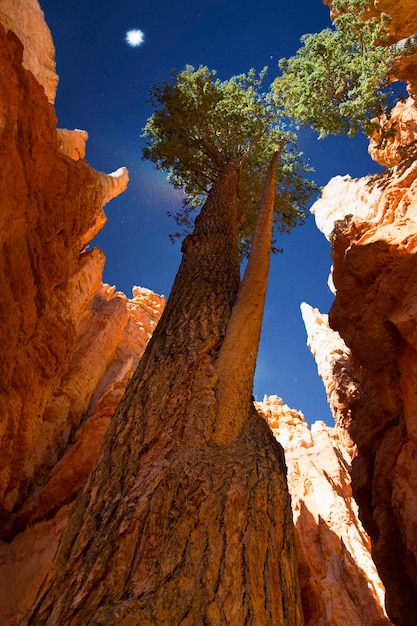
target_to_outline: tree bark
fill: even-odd
[[[268,282],[273,226],[273,214],[276,190],[276,175],[280,152],[280,148],[274,154],[271,160],[264,186],[263,194],[258,213],[249,256],[245,272],[239,288],[237,299],[231,313],[225,336],[216,364],[219,379],[218,388],[219,414],[217,422],[216,440],[223,441],[236,436],[243,426],[245,415],[244,407],[250,402],[256,365]]]
[[[68,529],[28,623],[34,625],[183,625],[218,624],[303,625],[299,593],[291,511],[282,450],[249,400],[243,408],[244,415],[239,418],[242,428],[224,442],[214,437],[221,414],[217,394],[218,374],[215,367],[239,286],[239,268],[236,225],[236,205],[237,169],[230,163],[217,179],[196,222],[194,233],[183,242],[183,258],[167,306],[113,420],[97,466],[72,509]]]

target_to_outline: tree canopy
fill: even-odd
[[[315,189],[315,184],[306,177],[312,171],[304,162],[296,147],[295,135],[285,130],[271,94],[262,90],[266,67],[258,76],[253,68],[246,74],[241,74],[224,81],[216,78],[216,72],[204,66],[195,69],[190,65],[181,72],[173,71],[171,81],[153,86],[150,98],[154,110],[145,127],[143,136],[148,140],[142,156],[154,162],[158,170],[167,170],[170,182],[177,188],[181,188],[185,195],[184,206],[173,215],[182,229],[181,236],[190,230],[193,211],[202,205],[215,179],[227,164],[234,163],[239,172],[237,195],[240,227],[239,233],[241,249],[244,254],[248,249],[264,180],[270,160],[277,148],[281,148],[281,154],[276,187],[277,192],[274,213],[275,232],[286,232],[305,218],[304,206]]]
[[[361,129],[369,136],[377,126],[373,119],[390,109],[389,75],[398,56],[393,49],[382,44],[387,42],[389,17],[383,13],[378,17],[366,17],[370,0],[333,0],[332,7],[336,15],[332,27],[315,34],[306,34],[301,39],[303,45],[292,58],[281,60],[279,64],[282,73],[274,82],[273,87],[277,105],[299,124],[310,126],[320,133],[320,138],[330,134],[354,136]]]

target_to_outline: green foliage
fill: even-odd
[[[302,37],[303,46],[293,58],[281,60],[280,65],[282,73],[274,82],[273,88],[277,105],[299,124],[309,125],[323,137],[329,134],[346,134],[353,137],[361,128],[369,136],[377,125],[371,120],[389,109],[389,74],[396,59],[390,48],[382,45],[388,38],[388,16],[383,14],[378,18],[366,18],[366,11],[369,7],[369,0],[333,0],[332,8],[338,16],[334,19],[333,28],[328,28],[317,34],[308,34]]]
[[[284,131],[278,120],[278,112],[271,95],[261,91],[266,68],[257,76],[254,69],[223,82],[216,78],[216,72],[202,66],[196,70],[189,65],[181,72],[172,72],[173,82],[164,82],[152,88],[150,100],[154,110],[145,127],[143,136],[148,139],[142,157],[153,161],[158,169],[168,171],[168,178],[175,187],[183,189],[185,196],[184,206],[173,215],[182,230],[180,237],[190,230],[194,211],[203,204],[212,183],[228,163],[234,163],[239,171],[239,186],[237,190],[241,242],[243,253],[248,249],[265,176],[271,157],[278,147],[282,146],[277,186],[277,197],[274,216],[276,232],[287,231],[305,218],[304,206],[315,189],[315,185],[305,177],[311,170],[303,162],[295,147],[295,135]]]

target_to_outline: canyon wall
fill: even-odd
[[[0,4],[0,21],[7,33],[9,29],[13,31],[23,44],[23,53],[22,64],[24,68],[30,70],[44,90],[49,102],[54,104],[58,82],[55,60],[55,49],[51,33],[45,21],[43,13],[37,0],[2,0]]]
[[[298,538],[299,572],[303,608],[306,626],[321,626],[347,624],[351,626],[382,626],[391,624],[384,611],[384,601],[385,591],[370,555],[370,540],[359,521],[357,506],[352,494],[350,479],[352,451],[345,443],[342,430],[329,427],[319,420],[309,428],[302,414],[283,404],[280,398],[272,396],[257,404],[257,410],[266,420],[275,436],[284,447],[288,473],[288,483],[292,501],[293,517]]]
[[[323,380],[339,434],[351,449],[353,454],[351,473],[353,493],[359,508],[359,516],[371,538],[373,558],[386,588],[386,605],[389,616],[395,624],[405,626],[414,623],[417,606],[417,437],[416,391],[417,387],[417,343],[415,330],[417,318],[416,272],[417,180],[417,109],[415,100],[417,81],[417,54],[401,58],[392,77],[406,81],[410,98],[396,105],[389,119],[380,120],[389,133],[382,145],[378,137],[370,138],[369,155],[387,170],[359,179],[338,176],[331,180],[312,209],[318,226],[332,245],[333,268],[329,283],[335,294],[335,300],[328,317],[306,305],[302,308],[308,334],[308,342],[317,362],[319,373]],[[410,0],[381,0],[370,4],[374,15],[384,10],[390,17],[390,43],[415,34],[417,30],[415,3]]]
[[[103,252],[88,245],[106,222],[103,206],[127,187],[128,175],[124,167],[110,175],[94,171],[84,159],[86,131],[57,129],[53,103],[57,81],[49,33],[36,0],[2,3],[0,17],[7,29],[0,28],[0,158],[2,165],[0,176],[0,335],[3,349],[0,367],[0,529],[0,624],[18,625],[34,601],[67,523],[69,506],[88,477],[97,458],[112,415],[160,317],[165,304],[164,298],[137,286],[131,299],[101,281],[105,259]],[[301,415],[283,406],[278,398],[267,399],[257,407],[286,449],[295,526],[298,532],[299,574],[307,626],[345,623],[347,613],[351,618],[350,626],[390,624],[383,611],[383,588],[370,557],[370,542],[358,518],[356,505],[352,498],[349,471],[356,448],[350,434],[351,414],[344,398],[355,403],[363,392],[361,378],[356,377],[350,351],[335,332],[326,372],[340,372],[338,380],[328,374],[339,430],[330,429],[318,422],[310,432]],[[23,44],[10,29],[17,31]]]
[[[57,133],[55,113],[42,88],[31,72],[22,67],[22,45],[13,33],[2,30],[2,72],[0,76],[2,133],[1,151],[2,171],[0,196],[1,208],[1,251],[0,270],[2,313],[0,320],[3,346],[0,368],[2,417],[1,430],[0,514],[3,522],[9,522],[28,495],[68,448],[80,424],[86,422],[92,397],[96,393],[96,402],[102,401],[104,376],[111,370],[114,382],[122,380],[142,352],[162,309],[162,299],[138,288],[132,301],[101,283],[105,255],[98,249],[87,250],[88,245],[105,223],[103,205],[126,188],[128,175],[124,168],[108,175],[93,170],[79,154],[86,135],[77,131]],[[123,349],[130,353],[128,363],[124,363],[120,353]],[[138,313],[142,308],[146,319],[137,321]]]
[[[326,372],[322,362],[328,360],[328,345],[311,326],[310,338],[338,425],[345,430],[357,449],[352,466],[352,483],[362,522],[372,539],[372,554],[387,591],[387,610],[393,622],[400,625],[412,623],[417,605],[417,483],[417,437],[416,391],[417,387],[417,341],[415,332],[417,304],[416,282],[417,272],[416,250],[417,240],[417,137],[411,134],[412,142],[407,147],[401,128],[407,125],[414,101],[398,104],[389,123],[397,121],[398,135],[388,143],[386,159],[391,160],[395,154],[403,156],[398,164],[378,174],[355,180],[345,177],[335,177],[324,190],[322,197],[313,207],[317,224],[332,244],[333,268],[332,274],[336,295],[328,320],[331,328],[339,333],[348,349],[335,355],[332,372]],[[317,315],[317,325],[323,327],[323,318]],[[337,377],[337,366],[346,376]],[[355,392],[346,394],[346,383]]]
[[[103,206],[127,187],[128,174],[124,167],[108,175],[93,170],[83,158],[87,133],[81,131],[57,130],[55,113],[52,104],[57,77],[53,78],[54,52],[49,32],[37,2],[1,3],[0,15],[10,29],[14,13],[17,17],[17,32],[27,27],[30,36],[23,36],[27,52],[16,35],[0,26],[0,135],[0,332],[2,351],[0,367],[0,514],[1,527],[0,572],[3,581],[0,587],[1,623],[10,624],[28,607],[49,565],[66,520],[67,507],[86,480],[96,460],[112,414],[164,308],[165,299],[144,288],[134,288],[132,299],[101,282],[105,256],[98,248],[89,249],[89,244],[106,222]]]
[[[383,173],[354,181],[348,176],[334,178],[325,188],[321,198],[313,207],[317,225],[331,243],[333,263],[329,286],[335,294],[335,301],[328,317],[304,303],[302,310],[308,336],[308,344],[315,357],[335,421],[337,435],[352,454],[351,476],[354,497],[359,507],[359,516],[372,540],[372,554],[386,588],[386,606],[393,623],[404,626],[414,622],[417,605],[417,569],[416,532],[417,528],[416,475],[415,351],[416,347],[414,336],[416,299],[414,294],[416,206],[417,107],[414,99],[417,94],[417,53],[399,58],[391,78],[405,81],[410,98],[396,106],[390,118],[380,119],[388,133],[383,145],[378,135],[370,139],[369,154],[378,163],[387,168]],[[369,15],[389,14],[390,44],[415,34],[417,30],[415,3],[411,0],[376,0],[370,3]],[[331,8],[332,0],[324,0]]]

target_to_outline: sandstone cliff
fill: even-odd
[[[313,208],[318,226],[331,240],[333,252],[333,280],[336,290],[336,298],[329,315],[330,326],[339,333],[350,350],[337,363],[350,373],[344,380],[335,373],[325,382],[329,392],[333,385],[338,396],[338,405],[335,414],[344,416],[339,422],[357,447],[357,455],[352,464],[353,493],[358,503],[361,519],[372,540],[373,557],[386,587],[388,612],[395,624],[411,624],[417,606],[416,485],[416,368],[416,302],[415,285],[416,267],[417,185],[416,147],[414,143],[401,151],[405,156],[399,164],[381,173],[358,180],[338,177],[330,182]],[[322,348],[327,351],[325,344],[314,346],[319,363],[323,360]],[[398,106],[395,114],[399,116],[413,104]],[[354,395],[345,394],[346,381],[354,388]]]
[[[389,615],[396,625],[414,624],[417,604],[416,483],[416,352],[417,346],[415,334],[416,312],[415,276],[416,272],[417,166],[417,109],[413,96],[395,107],[389,119],[380,120],[391,133],[382,146],[377,138],[370,139],[369,154],[388,170],[355,181],[348,176],[332,179],[312,209],[318,226],[332,244],[333,267],[331,280],[336,296],[328,319],[304,304],[303,310],[311,349],[316,358],[338,429],[354,452],[351,472],[353,493],[359,507],[359,515],[372,540],[372,555],[386,588],[386,604]],[[417,32],[415,4],[409,0],[373,2],[373,12],[384,11],[390,15],[391,43]],[[416,96],[416,54],[401,59],[393,77],[405,80],[410,94]]]
[[[58,79],[55,69],[55,49],[50,31],[45,21],[43,13],[37,0],[2,0],[0,4],[0,21],[6,31],[10,29],[15,33],[23,44],[23,66],[31,71],[44,90],[49,102],[54,103],[57,89]]]
[[[417,113],[415,101],[411,97],[404,103],[397,104],[385,126],[395,131],[382,147],[372,139],[369,152],[378,162],[389,167],[385,172],[357,180],[338,176],[330,182],[313,208],[317,224],[332,244],[333,267],[332,280],[336,290],[336,298],[329,315],[330,331],[324,330],[325,322],[318,313],[308,329],[310,339],[338,426],[344,429],[358,451],[352,465],[353,493],[359,505],[360,517],[372,539],[372,554],[387,591],[387,610],[395,624],[410,624],[414,618],[417,604],[416,483],[416,361],[416,296],[415,292],[417,203],[416,128]],[[417,31],[417,20],[408,20],[406,33],[402,14],[397,13],[397,6],[387,2],[383,9],[393,16],[391,27],[395,29],[398,17],[398,32],[404,35]],[[332,367],[325,368],[330,356],[328,337],[338,331],[347,349],[333,354]],[[414,73],[407,74],[410,94],[415,90]]]
[[[299,562],[299,572],[304,614],[306,626],[318,626],[347,624],[351,626],[374,625],[383,626],[391,623],[384,613],[384,589],[370,554],[370,541],[359,520],[357,506],[352,495],[349,473],[352,459],[351,453],[336,429],[327,427],[323,422],[316,422],[310,430],[304,419],[303,415],[283,404],[280,398],[272,396],[257,404],[257,409],[266,419],[276,437],[284,447],[288,473],[288,483],[291,496],[294,521],[298,536]]]
[[[22,66],[23,46],[15,34],[0,27],[1,72],[0,77],[1,162],[0,191],[0,331],[2,350],[0,369],[0,513],[2,537],[9,539],[21,531],[16,542],[1,544],[0,567],[11,585],[1,584],[2,623],[10,623],[10,614],[27,607],[32,595],[22,579],[35,588],[44,572],[43,563],[49,563],[65,520],[64,505],[72,500],[87,478],[96,459],[111,416],[163,310],[165,299],[145,289],[135,288],[132,300],[101,282],[105,257],[99,249],[88,250],[88,244],[107,221],[102,206],[126,188],[128,175],[124,167],[109,175],[94,171],[83,159],[87,134],[83,131],[57,131],[55,113],[45,94],[52,102],[57,79],[51,79],[54,55],[37,1],[18,6],[2,2],[0,15],[12,7],[18,19],[17,31],[29,21],[35,25],[27,51],[37,57],[38,73],[26,55]],[[10,9],[6,22],[10,28],[13,15]],[[32,525],[42,519],[41,526]]]

